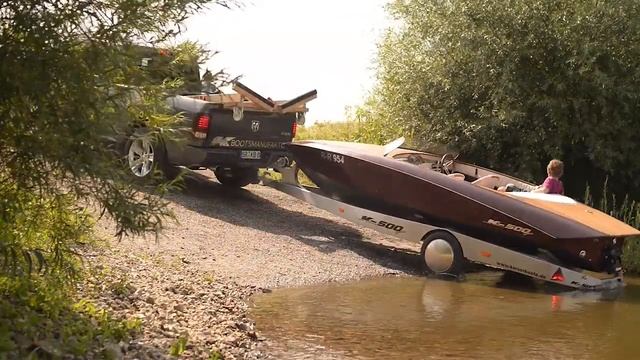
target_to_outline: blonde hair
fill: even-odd
[[[564,165],[562,161],[555,159],[554,159],[549,162],[547,169],[549,175],[555,177],[560,177],[563,175]]]

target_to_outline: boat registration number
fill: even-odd
[[[243,159],[261,159],[261,151],[249,150],[242,150],[240,156]]]
[[[344,164],[344,156],[342,155],[323,151],[320,154],[322,159],[340,164]]]

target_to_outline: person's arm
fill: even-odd
[[[539,193],[549,193],[549,189],[543,185],[541,185],[530,192]]]
[[[549,193],[549,189],[550,187],[548,183],[549,183],[549,178],[546,178],[543,184],[532,190],[531,191],[531,192],[540,193]]]

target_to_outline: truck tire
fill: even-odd
[[[214,173],[217,179],[222,185],[230,187],[238,188],[243,187],[249,184],[253,183],[257,183],[258,179],[258,169],[254,168],[230,168],[218,167],[214,169]]]
[[[179,168],[168,164],[165,147],[162,142],[137,136],[131,136],[124,145],[125,166],[129,169],[131,175],[136,179],[146,181],[152,178],[156,170],[160,170],[166,179],[171,180],[175,179],[179,172]]]

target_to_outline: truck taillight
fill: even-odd
[[[194,135],[196,138],[203,139],[207,137],[208,130],[210,125],[210,116],[207,114],[200,114],[196,119],[194,126]]]
[[[292,134],[292,138],[296,136],[297,130],[297,123],[294,121],[292,125],[292,129],[291,134]]]

